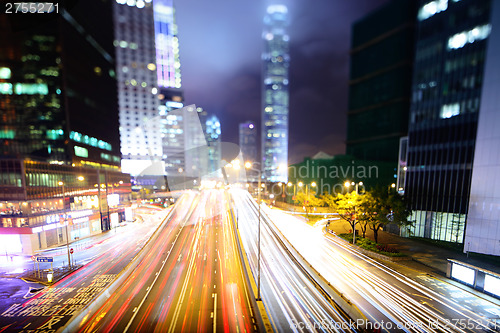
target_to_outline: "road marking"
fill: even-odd
[[[30,325],[32,324],[30,323],[29,323],[24,327],[22,328],[25,329]]]
[[[153,286],[158,278],[159,274],[156,274],[156,276],[152,284],[147,290],[146,294],[137,308],[137,311],[134,312],[134,314],[128,323],[123,332],[124,333],[126,333],[136,316],[139,311],[139,310],[145,301],[148,296],[150,291],[152,290],[151,286]],[[172,245],[168,252],[167,256],[160,269],[161,272],[163,268],[165,264],[165,263],[169,256],[171,251],[175,244],[178,238],[178,236],[176,236],[176,237],[172,243]],[[185,221],[181,228],[181,232],[186,223]]]
[[[217,293],[215,293],[214,295],[213,293],[214,301],[214,308],[213,325],[213,332],[216,333],[216,321],[217,305]]]
[[[137,311],[137,307],[136,306],[133,310],[133,314],[134,313]]]

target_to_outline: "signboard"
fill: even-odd
[[[53,257],[36,257],[36,261],[39,262],[53,262]]]

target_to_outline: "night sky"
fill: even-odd
[[[238,123],[253,119],[260,125],[261,63],[263,19],[268,1],[261,0],[176,0],[175,4],[180,48],[182,83],[187,104],[195,104],[218,116],[221,120],[223,141],[238,142]],[[348,98],[349,54],[352,23],[361,18],[388,0],[283,0],[289,10],[290,24],[289,28],[291,65],[290,70],[290,84],[289,163],[301,162],[303,157],[311,156],[321,150],[331,154],[340,154],[345,152],[347,102]]]

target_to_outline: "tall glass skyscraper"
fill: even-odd
[[[167,88],[181,88],[181,79],[179,53],[179,44],[177,34],[177,26],[175,23],[175,11],[173,5],[173,0],[154,0],[153,4],[154,18],[155,44],[156,53],[157,81],[159,86]]]
[[[265,177],[271,182],[287,182],[288,144],[288,116],[289,110],[288,71],[290,59],[289,54],[289,37],[286,31],[288,23],[287,17],[288,11],[285,5],[270,5],[267,9],[267,13],[264,19],[264,27],[263,38],[265,47],[262,55],[263,65],[262,119],[261,145],[262,157],[262,163],[261,168]]]

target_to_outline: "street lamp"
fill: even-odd
[[[69,242],[68,225],[67,215],[65,201],[66,196],[65,193],[65,184],[63,181],[59,181],[57,185],[62,186],[63,200],[64,222],[65,220],[66,224],[66,238],[67,252],[69,268],[70,269],[72,268],[71,263],[69,246]]]
[[[250,170],[255,171],[258,173],[258,196],[257,200],[258,206],[258,283],[258,288],[257,301],[261,301],[260,292],[260,268],[261,248],[260,244],[261,240],[261,230],[260,232],[261,224],[261,207],[260,209],[261,201],[261,183],[262,173],[260,169],[257,169],[253,168],[253,164],[261,164],[257,162],[246,162],[245,164],[245,168]]]

